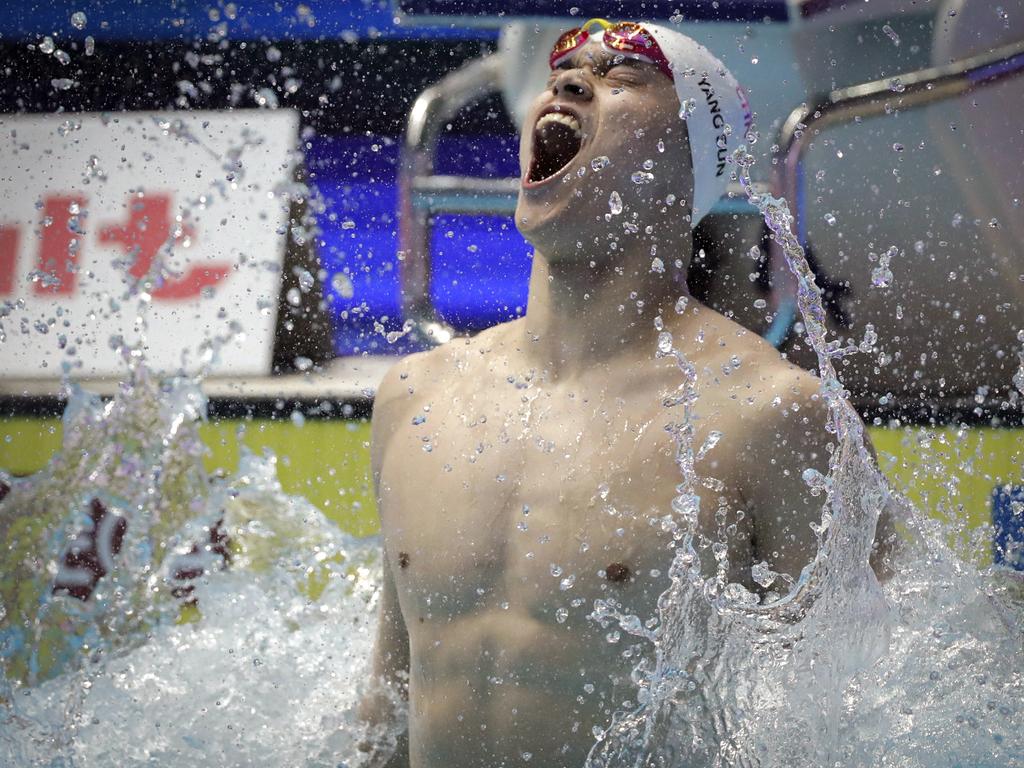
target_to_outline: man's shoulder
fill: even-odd
[[[713,325],[719,336],[707,340],[714,343],[713,353],[699,373],[706,380],[697,386],[721,388],[722,395],[713,399],[717,402],[726,395],[740,407],[730,410],[730,420],[737,420],[742,426],[741,432],[751,441],[762,440],[767,433],[774,434],[804,417],[823,418],[827,411],[820,393],[821,381],[816,375],[795,364],[757,334],[723,318],[726,322]]]
[[[724,386],[738,396],[742,394],[746,404],[755,407],[742,409],[746,413],[764,415],[787,405],[808,403],[816,398],[821,382],[815,375],[793,363],[758,334],[713,310],[705,310],[708,319],[701,325],[707,352],[697,367],[706,385]]]
[[[402,357],[389,368],[377,389],[374,401],[374,412],[400,410],[402,403],[413,403],[430,397],[438,391],[450,392],[456,384],[471,384],[480,377],[493,358],[506,356],[509,351],[514,326],[519,320],[488,328],[471,337],[458,337],[443,345]]]
[[[812,373],[790,362],[777,353],[774,357],[767,356],[749,372],[751,407],[743,410],[747,414],[745,430],[750,447],[756,451],[770,450],[781,442],[795,440],[804,444],[818,442],[818,438],[828,436],[824,429],[828,416],[827,403],[821,392],[821,380]]]

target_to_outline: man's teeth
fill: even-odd
[[[549,112],[542,116],[537,123],[537,128],[540,129],[550,123],[559,123],[572,129],[577,137],[581,137],[581,127],[576,118],[569,114],[556,112]]]

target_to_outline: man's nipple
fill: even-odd
[[[631,576],[631,571],[627,565],[618,562],[614,562],[606,567],[605,572],[607,580],[613,582],[624,582],[630,580]]]

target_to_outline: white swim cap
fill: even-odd
[[[695,227],[725,193],[731,176],[726,158],[743,142],[752,122],[752,115],[746,93],[722,62],[701,45],[686,35],[659,24],[623,22],[613,24],[596,18],[586,23],[573,38],[569,32],[560,39],[551,56],[551,66],[589,38],[599,40],[606,50],[652,63],[673,80],[680,105],[680,115],[687,124],[694,181],[691,226]],[[593,22],[599,24],[602,29],[589,36],[586,32]]]

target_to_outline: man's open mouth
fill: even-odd
[[[533,155],[526,180],[529,185],[539,184],[555,176],[569,165],[581,148],[583,136],[580,123],[577,117],[570,112],[557,110],[553,108],[541,115],[534,128],[532,147]]]

